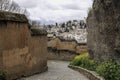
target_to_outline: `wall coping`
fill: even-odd
[[[100,75],[93,71],[90,71],[81,67],[69,65],[68,67],[77,71],[78,71],[87,77],[91,80],[105,80],[103,77],[99,76]]]
[[[46,30],[38,29],[31,29],[31,34],[32,36],[36,36],[47,35],[47,31]]]
[[[20,22],[28,22],[28,21],[27,17],[23,14],[14,13],[2,11],[0,11],[0,21],[7,21]]]
[[[56,37],[56,39],[58,39],[62,42],[74,42],[78,45],[87,45],[87,43],[78,43],[75,39],[67,40],[63,38],[60,37]]]

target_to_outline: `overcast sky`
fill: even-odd
[[[75,19],[80,20],[80,19],[84,19],[84,17],[87,17],[88,10],[89,6],[90,8],[92,4],[92,0],[13,0],[15,1],[22,7],[27,8],[27,9],[30,13],[30,18],[31,18],[35,20],[39,20],[43,22],[61,22]]]

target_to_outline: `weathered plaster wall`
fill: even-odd
[[[46,59],[47,55],[47,37],[44,35],[40,35],[42,36],[32,36],[30,47],[30,51],[32,55],[30,55],[35,57],[33,59],[34,63],[32,69],[32,73],[35,72],[36,73],[37,72],[41,72],[47,69],[47,57]]]
[[[47,57],[48,59],[61,60],[73,60],[76,55],[87,52],[87,46],[85,45],[77,44],[76,41],[62,41],[58,38],[55,39],[48,42],[48,53]]]
[[[56,45],[57,49],[60,50],[66,50],[75,51],[76,46],[76,42],[63,41],[62,43],[60,40],[60,43]]]
[[[29,32],[27,23],[12,22],[10,21],[0,21],[1,26],[0,27],[0,49],[1,53],[0,53],[2,56],[1,55],[2,60],[2,64],[1,68],[2,66],[1,70],[3,71],[7,71],[7,75],[10,75],[7,77],[13,77],[13,75],[15,79],[19,74],[23,75],[22,74],[24,75],[26,70],[27,69],[24,69],[28,67],[26,66],[30,64],[26,62],[28,61],[25,60],[29,59],[25,57],[29,55],[30,55],[29,46],[28,48],[29,41],[27,40],[30,40],[30,35],[29,37],[30,33]]]
[[[87,52],[87,48],[86,44],[79,44],[75,41],[69,41],[65,40],[67,41],[62,41],[58,38],[55,39],[48,42],[48,47],[52,48],[56,48],[57,50],[62,51],[62,50],[65,51],[63,50],[70,51],[80,54],[86,52]]]
[[[17,17],[18,21],[14,20],[10,17],[8,21],[7,18],[4,20],[0,18],[0,72],[1,74],[4,70],[5,71],[7,72],[7,76],[8,80],[14,79],[16,78],[20,78],[22,76],[26,76],[31,75],[35,73],[42,72],[46,70],[47,70],[47,57],[46,59],[47,51],[47,38],[46,33],[44,36],[43,34],[35,36],[31,36],[31,32],[29,28],[28,29],[28,25],[27,21],[19,21],[19,20]],[[10,14],[14,15],[14,17],[19,14],[7,13],[5,14]],[[21,15],[23,19],[25,16]],[[10,20],[11,19],[13,20]]]
[[[78,53],[79,54],[87,52],[87,46],[85,45],[77,45],[75,50],[77,54]]]
[[[90,53],[91,56],[95,59],[101,61],[101,60],[112,59],[120,58],[120,0],[94,0],[93,7],[93,8],[90,12],[87,19],[88,27],[88,46]]]
[[[50,60],[58,60],[71,61],[75,58],[76,55],[77,57],[77,54],[73,53],[75,52],[65,51],[54,51],[56,50],[52,51],[52,49],[48,49],[47,59]]]

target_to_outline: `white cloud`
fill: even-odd
[[[58,22],[70,20],[75,19],[82,19],[87,16],[87,12],[89,7],[91,7],[92,3],[92,0],[13,0],[15,1],[21,6],[25,8],[27,8],[31,15],[31,18],[34,19],[40,20],[44,22],[46,21],[50,22],[48,21],[53,21]]]

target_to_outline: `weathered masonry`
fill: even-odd
[[[77,41],[75,40],[66,40],[58,38],[57,38],[55,39],[54,39],[48,42],[48,56],[47,54],[48,58],[48,59],[63,60],[73,60],[76,55],[81,54],[87,52],[87,48],[86,43],[77,43]]]
[[[14,79],[16,78],[20,78],[22,76],[26,76],[31,75],[35,73],[42,72],[46,70],[47,70],[47,61],[46,57],[47,51],[47,35],[45,31],[38,30],[32,29],[34,30],[30,30],[28,27],[28,22],[27,18],[23,15],[10,13],[4,12],[0,12],[0,73],[5,72],[7,72],[7,76],[8,80]]]
[[[92,57],[97,60],[102,61],[100,60],[111,59],[120,59],[120,0],[94,0],[93,7],[93,8],[90,12],[87,20],[88,26],[88,43],[89,51]]]

